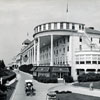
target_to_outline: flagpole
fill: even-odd
[[[67,7],[66,12],[67,16],[66,20],[68,21],[68,0],[67,1]]]

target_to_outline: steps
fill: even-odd
[[[58,78],[58,83],[64,83],[64,79],[62,78]]]

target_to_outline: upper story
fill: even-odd
[[[34,32],[33,37],[37,34],[44,32],[55,31],[62,31],[60,30],[65,31],[79,32],[84,32],[85,26],[86,25],[81,23],[67,22],[51,22],[47,23],[41,24],[37,26],[34,28]]]
[[[22,48],[22,53],[32,48],[33,48],[34,42],[34,38],[36,42],[36,45],[38,41],[37,40],[38,35],[41,34],[45,33],[49,35],[51,34],[49,33],[53,33],[53,34],[55,33],[59,35],[60,34],[61,36],[61,33],[64,37],[66,34],[69,38],[67,39],[70,40],[70,37],[69,36],[73,34],[74,36],[75,34],[74,43],[76,43],[78,47],[77,46],[77,51],[84,50],[89,47],[87,46],[91,44],[89,43],[94,43],[100,46],[100,31],[94,30],[94,28],[92,27],[87,28],[86,29],[85,24],[80,23],[68,22],[49,22],[47,23],[41,24],[35,27],[34,29],[33,40],[28,44],[30,45],[27,45],[23,50]],[[90,50],[92,48],[91,46]],[[70,44],[70,41],[69,42]]]

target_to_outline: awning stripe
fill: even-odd
[[[49,72],[49,67],[39,67],[34,71],[37,72]]]

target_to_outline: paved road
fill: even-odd
[[[48,91],[49,88],[59,85],[60,84],[48,84],[40,83],[34,80],[33,79],[33,84],[35,85],[33,85],[36,90],[36,95],[34,96],[26,96],[24,88],[25,80],[28,79],[32,79],[32,76],[28,74],[21,72],[17,75],[18,77],[18,83],[16,87],[15,91],[11,98],[11,100],[46,100],[46,95]]]

